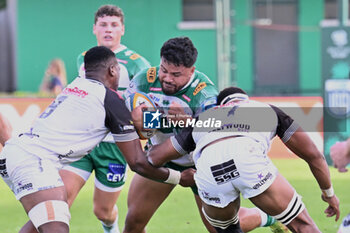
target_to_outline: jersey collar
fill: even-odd
[[[190,79],[186,85],[179,91],[181,91],[187,88],[192,82],[195,76],[196,71],[194,71]]]
[[[113,51],[115,54],[120,52],[126,49],[128,47],[124,46],[126,45],[120,44],[120,47]]]

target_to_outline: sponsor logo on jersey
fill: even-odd
[[[129,57],[131,58],[129,59],[135,60],[141,57],[139,54],[135,53]]]
[[[125,173],[126,167],[125,165],[121,164],[109,163],[108,168],[109,172],[106,175],[108,181],[113,182],[120,182],[124,180]]]
[[[77,87],[73,87],[75,88],[65,88],[62,92],[62,93],[67,94],[75,95],[79,97],[84,98],[88,95],[88,92],[84,91],[85,90],[81,90]]]
[[[212,174],[214,178],[218,185],[226,183],[239,177],[240,177],[240,173],[238,171],[233,159],[232,159],[228,161],[221,164],[220,164],[210,167]]]
[[[117,58],[118,63],[127,64],[128,62],[129,61],[118,59]]]
[[[182,97],[189,102],[191,101],[191,98],[190,98],[184,94],[183,93]]]
[[[251,188],[256,189],[258,189],[265,184],[268,180],[272,179],[273,175],[269,172],[269,174],[268,172],[264,178],[262,173],[260,173],[257,175],[260,180],[260,181]]]
[[[206,199],[211,202],[220,203],[221,203],[221,201],[219,197],[214,197],[210,196],[210,195],[209,193],[202,190],[199,190],[201,194],[201,196],[205,199]]]
[[[20,183],[18,183],[18,187],[19,186],[16,190],[17,194],[18,193],[24,190],[29,190],[33,189],[33,185],[32,183],[28,183],[23,185]]]
[[[156,77],[156,67],[152,67],[148,69],[147,72],[147,80],[149,83],[153,83],[155,81]]]
[[[230,130],[230,132],[233,128],[234,129],[239,132],[249,132],[250,129],[250,125],[246,124],[242,124],[236,123],[238,124],[228,123],[230,124],[225,124],[218,128],[212,130],[212,132],[223,130]]]
[[[72,150],[71,150],[67,153],[62,155],[60,153],[58,157],[60,159],[67,157],[69,157],[69,155],[71,155],[75,152]]]
[[[194,96],[198,94],[201,90],[205,88],[207,85],[205,82],[202,82],[198,84],[193,93]]]
[[[170,103],[170,101],[168,100],[163,100],[162,104],[165,106],[165,105],[169,105]]]
[[[149,90],[152,91],[161,91],[163,90],[159,87],[150,87]]]
[[[135,129],[133,125],[126,125],[124,126],[123,127],[123,131],[132,130],[134,130]]]

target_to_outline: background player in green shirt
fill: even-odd
[[[71,205],[79,192],[91,174],[94,169],[95,171],[94,208],[94,214],[102,223],[105,232],[115,233],[119,232],[118,225],[118,211],[116,203],[125,182],[127,166],[124,158],[118,147],[112,142],[112,138],[107,136],[105,140],[98,145],[92,152],[82,159],[64,168],[60,173],[62,177],[66,187],[68,195],[68,203]],[[150,67],[149,63],[147,60],[125,46],[121,44],[121,38],[124,34],[124,15],[122,9],[113,5],[104,5],[99,8],[95,14],[95,22],[93,26],[93,32],[96,37],[98,45],[102,45],[112,50],[115,54],[119,63],[120,71],[120,76],[118,92],[125,90],[129,83],[136,73],[143,69]],[[85,52],[78,56],[78,62],[79,76],[85,77],[84,65],[83,64]]]
[[[206,75],[196,70],[194,64],[197,57],[197,51],[192,42],[188,37],[177,37],[169,40],[164,43],[161,49],[161,64],[157,67],[152,67],[139,73],[130,83],[129,87],[124,94],[126,98],[133,93],[137,91],[147,93],[157,106],[163,108],[171,115],[179,114],[183,116],[187,115],[194,116],[216,104],[217,89]],[[128,196],[128,212],[125,223],[124,233],[140,233],[145,231],[145,227],[157,209],[167,197],[176,185],[165,184],[146,179],[135,173],[130,186]],[[256,209],[241,208],[240,215],[242,228],[246,232],[264,225],[270,220],[274,221],[271,217]],[[178,159],[170,162],[164,166],[180,171],[190,167],[194,167],[194,163],[191,155],[188,154]],[[161,143],[174,134],[175,131],[167,129],[159,129],[150,140],[150,144],[156,145]],[[203,222],[209,232],[215,233],[216,231],[208,222],[203,215],[201,209],[201,202],[196,187],[191,187]]]

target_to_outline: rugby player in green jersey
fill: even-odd
[[[147,93],[157,106],[163,108],[168,111],[168,115],[186,117],[192,117],[209,108],[216,105],[216,100],[217,92],[216,88],[209,78],[204,74],[195,69],[194,63],[197,57],[197,51],[192,42],[188,37],[179,37],[171,39],[164,43],[161,49],[161,64],[157,67],[152,67],[141,72],[132,79],[128,88],[124,93],[125,98],[137,91]],[[138,233],[145,232],[145,227],[154,213],[171,192],[175,186],[152,181],[137,174],[135,174],[132,180],[128,195],[128,212],[125,223],[124,233]],[[251,209],[241,208],[239,215],[241,219],[241,226],[245,232],[252,230],[259,226],[270,225],[275,221],[272,217],[255,208]],[[194,167],[194,163],[191,155],[188,154],[178,159],[170,162],[164,166],[180,171],[190,167]],[[174,134],[173,129],[163,129],[157,131],[149,142],[154,145],[161,143]],[[210,233],[217,232],[208,222],[205,218],[201,210],[201,201],[198,195],[197,187],[191,187],[203,222]],[[135,126],[137,124],[134,119]]]

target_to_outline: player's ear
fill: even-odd
[[[118,67],[117,66],[119,65],[112,64],[114,65],[110,65],[108,69],[109,75],[111,76],[115,76],[116,72],[118,72]]]
[[[96,24],[93,24],[93,34],[96,35]]]
[[[122,37],[125,33],[125,27],[123,23],[122,28],[121,36],[122,34]]]
[[[194,66],[192,66],[191,69],[191,76],[192,76],[194,72],[196,67]]]

